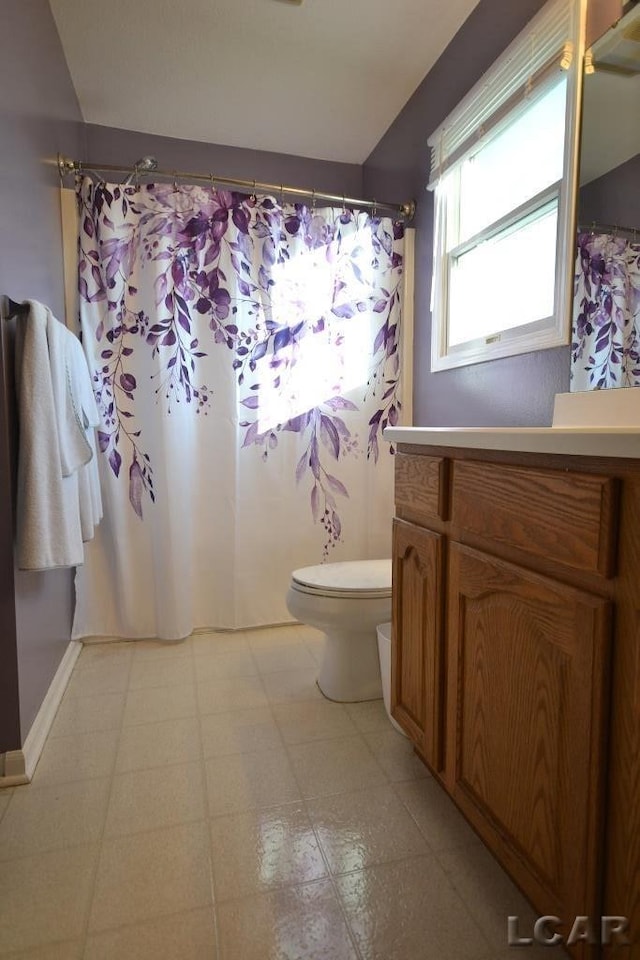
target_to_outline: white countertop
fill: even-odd
[[[455,447],[477,449],[571,455],[594,456],[640,459],[640,429],[628,427],[527,427],[518,428],[452,427],[387,427],[383,433],[384,439],[395,444],[403,443],[442,447]]]

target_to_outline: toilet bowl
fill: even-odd
[[[323,658],[317,682],[322,693],[329,699],[344,702],[354,702],[382,697],[382,689],[376,630],[378,624],[391,618],[391,559],[330,563],[293,570],[286,600],[289,612],[299,621],[321,630],[325,635]]]

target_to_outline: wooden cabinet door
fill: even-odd
[[[442,769],[443,734],[443,692],[444,661],[442,649],[442,561],[443,541],[441,536],[421,527],[395,520],[393,528],[393,632],[391,700],[393,716],[412,740],[427,763],[437,772]]]
[[[448,752],[447,785],[463,812],[541,914],[555,915],[566,923],[565,937],[575,916],[599,917],[599,886],[606,709],[608,680],[609,602],[454,543],[450,547],[450,586],[448,616]]]

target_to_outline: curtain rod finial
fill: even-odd
[[[416,200],[411,200],[406,202],[401,205],[401,211],[403,216],[405,216],[408,220],[412,220],[415,216],[416,208]]]
[[[61,178],[75,171],[76,165],[72,159],[65,157],[58,153],[58,158],[57,158],[59,174]]]

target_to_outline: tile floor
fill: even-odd
[[[402,738],[389,725],[381,701],[342,706],[324,700],[314,683],[321,646],[319,634],[306,627],[284,627],[233,634],[198,634],[176,645],[147,642],[86,645],[81,654],[31,785],[0,792],[0,956],[24,960],[362,960],[504,960],[515,955],[506,942],[506,915],[518,914],[529,929],[533,913]],[[534,960],[541,952],[529,947],[523,960]]]

